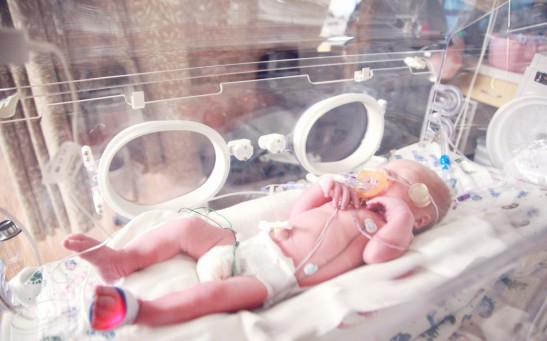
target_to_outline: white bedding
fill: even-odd
[[[543,208],[546,191],[521,184],[491,183],[485,187],[484,174],[479,167],[466,161],[457,165],[460,205],[455,207],[444,221],[435,228],[416,237],[408,252],[400,258],[387,263],[361,267],[266,309],[228,314],[211,315],[183,324],[159,328],[128,326],[112,332],[101,333],[90,331],[85,322],[87,315],[86,305],[90,289],[99,279],[85,262],[77,258],[71,259],[59,266],[48,264],[43,269],[44,285],[38,305],[43,322],[37,330],[42,337],[58,337],[62,340],[74,339],[157,340],[309,340],[320,337],[349,340],[354,338],[361,341],[366,334],[368,340],[372,338],[401,340],[418,337],[446,339],[461,328],[465,320],[463,316],[481,296],[476,289],[464,290],[435,311],[438,315],[415,316],[398,308],[399,305],[417,308],[416,304],[433,289],[458,277],[467,268],[482,259],[494,256],[525,236],[545,232],[542,224],[547,218]],[[170,260],[134,274],[119,283],[141,297],[150,298],[197,283],[195,263],[183,254]],[[218,211],[232,223],[240,239],[245,239],[255,233],[259,220],[282,220],[287,217],[293,200],[297,197],[299,191],[289,191],[250,201]],[[170,212],[154,211],[139,215],[120,231],[109,244],[113,247],[121,247],[135,236],[179,215]],[[410,155],[428,158],[429,150],[419,144],[402,151],[394,157]],[[53,301],[61,302],[61,308],[57,307],[55,320],[49,312]],[[475,175],[481,177],[482,188],[472,190]],[[451,315],[451,324],[437,318],[448,311]],[[435,333],[424,334],[434,328]],[[522,312],[523,307],[516,307],[517,311]],[[452,312],[461,311],[461,316]],[[408,324],[399,324],[404,319]]]

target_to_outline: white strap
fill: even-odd
[[[121,295],[123,300],[126,307],[126,314],[123,321],[119,326],[127,325],[134,323],[137,317],[139,310],[139,304],[136,298],[131,292],[121,288],[117,287],[116,288]]]

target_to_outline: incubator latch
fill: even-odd
[[[416,56],[414,57],[407,57],[404,59],[404,63],[411,68],[422,70],[426,68],[427,67],[427,63],[425,59]]]
[[[246,161],[250,159],[253,153],[253,148],[249,139],[239,139],[228,142],[227,147],[231,155],[232,155],[241,161]]]
[[[145,106],[145,101],[144,92],[142,91],[133,91],[130,96],[129,100],[127,100],[127,96],[126,95],[126,100],[127,104],[131,105],[132,109],[143,109]]]
[[[366,81],[371,78],[373,77],[373,71],[368,67],[364,68],[361,68],[363,69],[354,72],[354,81],[357,82],[361,82]]]
[[[278,154],[286,150],[287,144],[286,137],[280,134],[270,134],[259,137],[258,143],[260,148],[265,149],[274,154]]]

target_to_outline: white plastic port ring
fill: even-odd
[[[294,152],[299,161],[308,172],[318,175],[333,173],[338,173],[354,169],[365,162],[374,155],[380,145],[383,136],[384,128],[384,116],[386,105],[385,100],[377,100],[369,95],[357,93],[348,93],[331,97],[323,100],[313,105],[304,112],[301,117],[295,125],[293,138]],[[306,147],[307,140],[311,130],[315,123],[324,115],[336,108],[350,103],[359,103],[363,105],[367,116],[367,122],[366,131],[360,144],[353,153],[341,160],[332,162],[314,162],[308,158]]]
[[[167,121],[154,121],[137,124],[125,129],[115,136],[107,146],[100,160],[98,168],[98,185],[104,200],[114,211],[128,218],[132,218],[145,211],[161,209],[176,211],[183,207],[194,207],[204,203],[219,192],[224,184],[230,168],[230,155],[225,141],[220,134],[213,129],[203,124],[191,121],[171,120]],[[110,165],[115,155],[128,143],[142,136],[165,131],[186,131],[199,133],[208,138],[214,147],[215,155],[215,164],[209,177],[201,186],[190,192],[176,198],[154,205],[141,205],[128,201],[119,194],[110,183],[109,174]]]
[[[512,159],[520,150],[525,148],[534,141],[544,140],[547,135],[547,97],[539,95],[528,95],[511,100],[500,107],[493,116],[488,126],[486,138],[486,144],[488,155],[494,166],[500,169],[504,167],[505,163]]]

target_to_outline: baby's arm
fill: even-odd
[[[404,201],[400,199],[392,197],[378,197],[367,201],[367,208],[377,212],[383,215],[386,222],[373,237],[366,246],[363,252],[363,259],[366,264],[379,263],[384,262],[399,257],[406,249],[414,237],[412,233],[414,222],[414,216],[410,209]]]
[[[291,216],[294,216],[302,212],[321,206],[331,201],[333,208],[347,209],[349,204],[356,208],[360,207],[360,202],[357,194],[354,190],[347,186],[337,182],[331,177],[323,177],[303,192],[294,204],[291,212]]]

